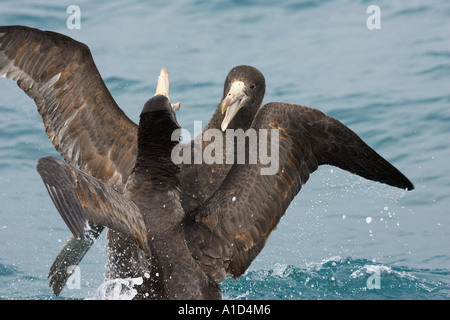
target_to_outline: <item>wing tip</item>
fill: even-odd
[[[407,191],[411,191],[415,189],[415,188],[412,182],[401,172],[396,168],[389,163],[394,169],[394,171],[392,176],[391,177],[391,183],[387,183],[395,187],[406,190]]]
[[[38,163],[36,169],[37,169],[39,173],[49,171],[44,169],[50,168],[55,169],[60,168],[60,166],[62,162],[60,159],[53,157],[49,156],[47,157],[43,157],[38,160]]]
[[[411,191],[415,189],[415,187],[412,183],[412,182],[407,179],[407,181],[403,188],[404,189],[407,191]]]

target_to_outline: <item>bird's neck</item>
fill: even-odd
[[[171,140],[173,130],[179,129],[177,125],[169,121],[164,121],[164,118],[154,117],[143,115],[138,128],[138,151],[134,169],[134,179],[140,183],[146,182],[152,184],[156,190],[164,191],[172,189],[179,185],[178,180],[179,166],[173,163],[171,157],[172,149],[180,142]]]

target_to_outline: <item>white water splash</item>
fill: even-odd
[[[133,288],[136,285],[140,285],[144,282],[142,277],[138,277],[136,278],[114,279],[106,281],[99,286],[96,291],[94,297],[87,299],[90,300],[132,300],[137,293],[137,290]]]

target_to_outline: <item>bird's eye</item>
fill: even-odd
[[[254,89],[256,86],[257,85],[254,84],[250,85],[250,89]]]

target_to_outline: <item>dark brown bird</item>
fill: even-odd
[[[260,175],[261,163],[240,165],[227,164],[214,166],[182,164],[180,170],[181,202],[186,213],[185,234],[191,253],[208,275],[219,284],[227,273],[237,278],[243,272],[260,251],[289,204],[313,171],[321,164],[330,164],[372,180],[410,190],[414,187],[405,176],[368,146],[345,125],[317,110],[302,106],[282,103],[270,103],[260,107],[265,89],[264,77],[254,67],[240,66],[230,71],[225,82],[223,98],[206,128],[278,129],[280,141],[279,148],[279,169],[275,175]],[[17,26],[0,28],[0,75],[14,80],[36,103],[51,141],[69,165],[91,175],[118,191],[122,190],[133,168],[137,152],[137,127],[117,106],[105,86],[85,45],[60,34]],[[91,241],[71,239],[66,246],[75,248],[75,255],[61,255],[50,272],[56,277],[55,270],[65,270],[64,263],[77,264],[91,244]],[[62,271],[54,286],[54,291],[60,292],[67,276]],[[100,226],[91,233],[98,234],[101,230]]]
[[[133,298],[140,299],[217,299],[221,297],[220,288],[203,270],[191,254],[185,240],[183,225],[185,214],[180,202],[180,193],[178,177],[179,167],[171,161],[171,151],[178,142],[172,135],[179,127],[168,98],[163,95],[156,95],[145,104],[140,117],[138,132],[138,151],[135,165],[125,187],[123,195],[96,179],[80,170],[75,169],[61,160],[50,157],[40,159],[37,167],[53,201],[75,237],[88,238],[85,229],[91,225],[104,225],[130,238],[146,255],[145,263],[141,267],[141,273],[132,275],[142,277],[143,283],[136,287],[138,294]]]
[[[254,116],[261,104],[265,90],[265,80],[263,76],[256,68],[249,66],[237,66],[230,71],[225,81],[223,97],[211,119],[200,134],[201,138],[205,133],[214,130],[219,134],[219,140],[226,141],[225,128],[233,128],[247,130],[251,125]],[[190,150],[191,160],[181,163],[179,176],[181,193],[181,203],[186,213],[204,203],[220,186],[234,162],[227,163],[226,159],[228,152],[226,144],[221,145],[222,163],[206,163],[203,159],[198,163],[195,158],[196,151],[202,152],[212,143],[203,138],[201,143],[196,143],[196,137],[190,143],[184,146]],[[125,278],[131,277],[140,271],[143,259],[141,253],[133,244],[132,239],[110,229],[107,234],[107,253],[108,257],[106,279]],[[233,116],[240,110],[238,117],[229,117],[225,121],[223,113],[227,107],[234,110]]]

